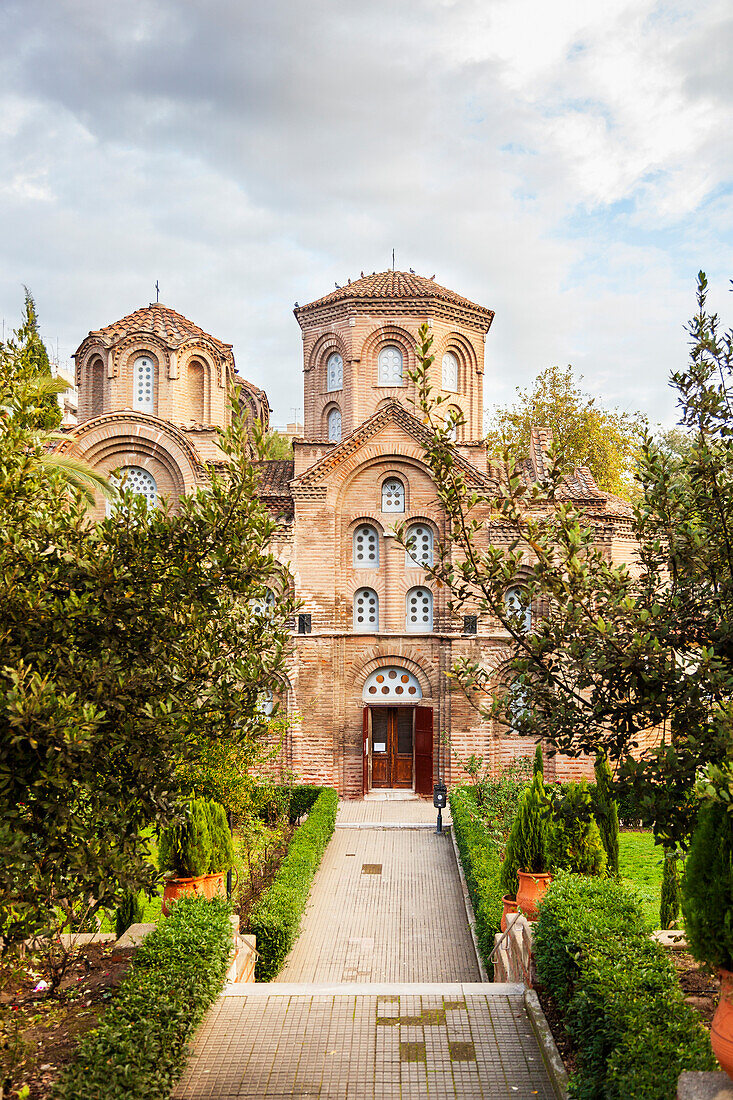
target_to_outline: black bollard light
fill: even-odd
[[[434,786],[433,802],[438,811],[436,834],[441,836],[443,832],[442,823],[442,809],[447,806],[447,788],[445,783],[440,778]]]

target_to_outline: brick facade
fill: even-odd
[[[401,783],[427,794],[438,774],[451,784],[463,779],[459,760],[481,753],[495,770],[518,756],[531,755],[535,746],[481,718],[446,675],[457,658],[471,656],[496,669],[508,642],[498,622],[480,615],[476,634],[463,634],[465,622],[449,613],[447,592],[435,588],[395,540],[395,526],[415,523],[435,547],[445,536],[445,518],[424,459],[425,430],[414,414],[414,388],[407,375],[414,366],[418,326],[427,321],[434,338],[431,382],[464,416],[454,450],[469,485],[486,489],[492,476],[482,443],[484,344],[494,313],[412,273],[386,272],[361,278],[294,312],[303,336],[305,439],[295,441],[293,460],[262,463],[262,496],[282,522],[276,551],[291,567],[303,614],[310,616],[310,633],[294,633],[294,651],[281,703],[290,718],[282,763],[304,780],[334,785],[346,797],[358,797],[378,772],[375,761],[384,736],[402,762]],[[227,424],[229,392],[235,383],[250,413],[267,423],[267,396],[235,375],[231,349],[173,311],[156,303],[86,337],[76,355],[80,424],[62,446],[106,472],[122,466],[140,466],[154,477],[160,494],[173,502],[207,480],[209,468],[225,460],[216,443],[216,427]],[[611,561],[629,560],[633,549],[626,504],[598,490],[588,470],[579,469],[566,481],[569,494],[587,509]],[[155,366],[155,407],[153,413],[133,409],[134,362],[144,354]],[[542,476],[549,433],[536,428],[522,471],[528,482]],[[555,757],[545,763],[548,778],[592,773],[592,763]],[[355,536],[367,524],[372,530],[374,561],[357,561]],[[412,761],[395,731],[406,706],[412,717]],[[376,622],[356,621],[355,596],[367,588]],[[389,511],[385,482],[403,486],[404,512]],[[402,356],[402,379],[380,380],[380,355],[385,351],[393,370]],[[328,413],[338,407],[342,440],[329,442]],[[431,624],[420,619],[432,598]],[[510,537],[492,527],[493,541]]]

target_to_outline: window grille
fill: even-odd
[[[442,363],[442,388],[445,390],[456,391],[458,387],[458,362],[456,357],[452,352],[448,352],[443,356]]]
[[[392,346],[387,346],[380,351],[378,359],[378,381],[380,385],[388,385],[401,386],[403,382],[403,355],[399,348]]]
[[[133,375],[133,408],[146,413],[154,414],[155,409],[154,404],[155,370],[153,360],[147,356],[141,356],[135,360]]]
[[[396,478],[389,478],[382,484],[382,512],[398,512],[403,513],[405,510],[405,490],[403,482]]]
[[[379,563],[379,541],[377,529],[372,524],[361,524],[354,530],[353,543],[353,563],[355,568],[377,567]]]
[[[434,549],[432,529],[424,524],[416,524],[409,527],[407,533],[406,561],[407,567],[421,567],[432,566]]]
[[[341,355],[335,352],[328,357],[327,364],[327,391],[330,392],[340,390],[343,385],[343,360]]]
[[[520,626],[523,631],[527,632],[531,629],[532,621],[531,605],[528,601],[526,591],[520,586],[511,586],[506,592],[504,597],[506,610],[510,615],[517,616],[520,621]]]
[[[377,593],[372,588],[361,588],[354,594],[353,625],[355,632],[368,632],[377,630],[379,622],[378,599]]]
[[[381,702],[418,702],[422,697],[422,691],[416,677],[403,667],[395,666],[385,666],[379,668],[368,677],[365,683],[363,691],[363,701],[372,703]]]
[[[124,490],[129,490],[144,497],[149,508],[156,508],[158,500],[156,481],[150,473],[142,468],[136,466],[122,467],[118,476],[112,475],[109,480],[117,488]],[[114,501],[107,501],[106,510],[108,516],[115,512],[117,506]]]
[[[329,442],[340,443],[342,436],[342,420],[341,411],[337,408],[333,408],[328,415],[328,438]]]
[[[433,594],[427,587],[417,587],[409,590],[406,597],[406,631],[413,633],[425,633],[432,631],[433,621]]]

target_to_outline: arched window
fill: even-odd
[[[200,360],[192,359],[187,366],[187,374],[189,409],[189,418],[199,424],[205,424],[205,366]]]
[[[354,530],[353,543],[353,563],[355,568],[377,567],[379,563],[379,539],[377,529],[372,524],[361,524]]]
[[[391,345],[385,347],[380,351],[378,359],[378,384],[383,385],[401,386],[403,382],[403,358],[402,353],[398,347]]]
[[[389,478],[382,484],[382,512],[394,512],[404,513],[405,509],[405,490],[403,482],[397,478]]]
[[[458,389],[458,362],[456,357],[451,351],[444,354],[442,361],[442,388],[446,390],[455,391]]]
[[[433,599],[432,592],[426,587],[416,587],[409,590],[406,597],[406,631],[413,633],[423,633],[432,631],[433,619]]]
[[[273,712],[275,706],[275,702],[272,690],[266,689],[259,693],[255,706],[255,712],[263,716],[270,716]]]
[[[526,633],[531,629],[532,619],[531,605],[528,600],[526,591],[520,586],[516,585],[509,588],[505,593],[504,600],[506,609],[509,614],[519,617],[521,629]]]
[[[340,409],[336,408],[332,408],[329,413],[327,418],[328,430],[328,438],[329,442],[340,443],[342,436],[342,418]]]
[[[90,417],[95,417],[101,415],[104,410],[104,400],[105,378],[104,364],[101,358],[97,357],[91,363],[89,369],[90,386],[89,390],[90,396],[88,408]]]
[[[133,374],[133,408],[146,413],[155,414],[155,366],[151,357],[144,355],[135,359]]]
[[[411,567],[419,567],[432,566],[434,545],[432,529],[425,524],[413,524],[407,529],[406,548],[406,566]]]
[[[462,410],[456,406],[452,405],[447,407],[446,416],[446,424],[450,441],[455,442],[458,437],[458,428],[459,424],[462,420]]]
[[[143,496],[146,501],[148,508],[155,508],[158,502],[156,481],[149,472],[139,466],[122,467],[119,474],[110,476],[110,481],[115,487],[125,491],[130,490],[134,493]],[[116,502],[108,500],[106,504],[106,514],[110,515],[117,510]]]
[[[342,357],[339,353],[335,352],[329,356],[327,363],[327,391],[330,392],[340,390],[343,384],[343,361]]]
[[[395,666],[384,666],[379,668],[368,677],[365,683],[363,691],[363,701],[368,702],[416,702],[422,698],[422,691],[416,677],[403,667]]]
[[[262,596],[254,597],[249,600],[250,607],[262,614],[268,613],[275,605],[276,599],[275,594],[270,588],[266,588]]]
[[[353,626],[354,632],[370,632],[378,630],[379,622],[378,595],[372,588],[361,588],[354,594],[353,615]]]

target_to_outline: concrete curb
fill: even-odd
[[[569,1079],[546,1018],[542,1010],[537,993],[531,989],[526,989],[524,993],[524,1003],[531,1024],[539,1045],[546,1068],[556,1094],[557,1100],[567,1100]]]
[[[457,844],[452,828],[450,832],[454,855],[460,880],[469,928],[476,958],[482,982],[491,983],[480,953],[476,932],[476,920]]]
[[[221,996],[225,998],[234,996],[245,997],[377,996],[394,995],[412,996],[429,995],[456,998],[468,996],[496,997],[521,996],[527,988],[521,983],[391,983],[387,982],[367,983],[288,983],[275,981],[270,983],[246,983],[225,988]]]

